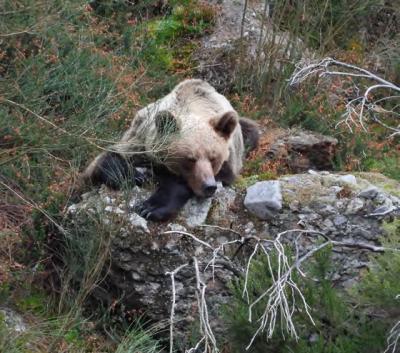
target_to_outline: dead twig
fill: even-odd
[[[391,125],[384,122],[380,117],[384,115],[392,117],[396,119],[400,117],[400,112],[385,109],[381,106],[382,102],[392,99],[396,99],[400,100],[400,87],[397,85],[378,76],[367,70],[356,66],[330,58],[327,58],[313,63],[299,64],[288,81],[290,86],[295,86],[300,84],[311,76],[327,77],[326,76],[336,77],[341,76],[367,80],[376,82],[376,84],[365,85],[364,93],[360,94],[355,98],[347,102],[342,118],[336,125],[337,127],[343,124],[347,126],[352,133],[353,131],[352,126],[360,126],[365,132],[369,131],[366,124],[367,117],[383,126],[387,129],[392,132],[391,137],[400,134],[400,124]],[[385,90],[391,92],[399,92],[399,94],[389,95],[383,98],[377,99],[372,98],[372,93],[378,90]]]

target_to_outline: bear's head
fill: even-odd
[[[164,112],[157,114],[156,121],[156,125],[158,133],[163,136],[170,136],[167,151],[163,158],[162,163],[172,172],[182,177],[197,196],[204,197],[208,197],[213,195],[217,188],[215,177],[220,171],[223,164],[229,157],[229,145],[230,139],[239,122],[238,114],[234,111],[230,111],[218,116],[207,119],[192,119],[196,122],[188,126],[184,125],[169,112]]]

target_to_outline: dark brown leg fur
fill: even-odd
[[[246,152],[247,154],[253,150],[257,148],[259,140],[260,135],[260,131],[259,127],[257,123],[249,119],[241,117],[239,121],[242,131]]]

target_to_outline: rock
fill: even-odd
[[[374,186],[371,186],[364,190],[359,193],[358,196],[367,199],[374,199],[378,194],[378,188]]]
[[[237,194],[235,190],[229,187],[222,187],[222,184],[217,190],[217,191],[213,198],[211,210],[208,216],[211,223],[225,224],[225,226],[229,227],[229,224],[235,217],[231,210],[234,206]]]
[[[20,315],[12,309],[4,307],[0,307],[0,325],[5,324],[8,329],[16,333],[21,333],[27,331],[27,325],[21,315]]]
[[[210,198],[203,199],[197,198],[191,198],[182,210],[180,214],[179,218],[184,221],[189,228],[193,228],[205,223],[210,209],[212,204],[212,199]]]
[[[150,233],[149,228],[148,230],[147,220],[135,213],[131,213],[129,216],[129,222],[133,230],[133,231],[137,231],[146,233]]]
[[[355,176],[350,174],[346,175],[342,175],[338,177],[338,180],[346,184],[357,184],[357,180]]]
[[[385,205],[383,206],[381,206],[373,210],[369,216],[382,216],[389,213],[390,212],[395,209],[393,207],[389,207]]]
[[[386,234],[382,226],[382,220],[390,221],[399,216],[400,201],[396,193],[400,184],[384,179],[384,185],[391,185],[390,191],[363,178],[361,173],[343,175],[334,173],[314,171],[310,173],[282,176],[278,180],[258,182],[248,188],[245,195],[230,188],[219,188],[214,197],[207,200],[192,199],[183,212],[171,224],[148,222],[134,213],[132,206],[147,197],[151,191],[140,188],[133,188],[131,197],[108,190],[93,191],[80,203],[70,207],[73,211],[68,213],[69,218],[78,225],[88,219],[87,213],[94,211],[106,216],[117,207],[125,212],[113,214],[107,220],[118,222],[118,231],[111,240],[111,267],[107,277],[101,284],[103,289],[93,295],[99,300],[111,304],[115,298],[120,298],[121,307],[128,311],[135,310],[144,311],[151,322],[168,322],[171,308],[171,271],[181,268],[175,277],[176,288],[175,329],[177,340],[187,342],[198,319],[196,292],[196,278],[193,265],[195,256],[199,264],[202,281],[207,284],[207,306],[209,310],[210,323],[215,334],[223,334],[224,328],[219,312],[222,305],[230,301],[229,280],[243,273],[243,265],[252,252],[252,240],[242,247],[234,242],[241,238],[256,236],[265,239],[273,239],[280,233],[285,232],[281,239],[284,245],[293,248],[295,238],[301,255],[327,238],[342,241],[379,245]],[[334,286],[350,286],[354,284],[368,260],[366,256],[367,251],[337,247],[330,257],[334,267]],[[225,255],[212,271],[213,250],[208,247],[219,248]],[[286,232],[290,229],[319,231],[323,236],[312,233]],[[391,212],[374,217],[368,216],[374,211]],[[243,202],[248,211],[258,216],[249,220],[249,214],[244,210]],[[271,243],[267,241],[262,245],[271,250]],[[105,203],[107,196],[115,201]],[[193,236],[183,235],[178,232],[188,232]],[[211,226],[196,227],[205,223]]]
[[[295,57],[299,58],[311,55],[301,40],[295,38],[287,32],[275,30],[270,20],[262,21],[264,14],[264,4],[260,1],[249,1],[243,24],[243,40],[241,40],[243,11],[245,0],[212,0],[208,2],[216,6],[217,12],[216,21],[212,33],[203,37],[202,42],[194,57],[199,63],[196,74],[210,83],[220,91],[224,92],[232,86],[237,75],[237,66],[241,60],[239,53],[244,52],[245,61],[241,65],[253,70],[252,64],[256,60],[265,59],[269,60],[268,56],[272,51],[275,56],[276,67],[280,69],[279,60],[291,60]]]
[[[118,214],[125,214],[125,211],[118,207],[110,206],[106,206],[104,209],[104,211],[111,213]]]
[[[358,212],[364,208],[364,203],[362,199],[358,198],[351,199],[347,206],[346,213],[347,214],[354,214]]]
[[[245,207],[252,213],[261,219],[269,219],[273,217],[282,207],[282,196],[280,188],[280,181],[261,181],[263,182],[258,182],[248,188],[246,192],[246,196],[244,202]]]
[[[333,159],[336,152],[337,139],[319,134],[314,132],[295,129],[282,131],[281,129],[277,129],[277,133],[268,132],[268,139],[270,142],[268,150],[265,155],[266,161],[272,163],[279,163],[281,169],[286,170],[291,173],[296,173],[307,172],[311,174],[318,173],[313,170],[329,170],[333,169]]]
[[[336,227],[340,227],[344,225],[345,223],[346,225],[347,219],[345,216],[339,215],[337,216],[333,219],[333,223]]]
[[[313,344],[318,342],[320,340],[319,336],[320,335],[316,333],[312,333],[309,337],[308,339],[309,343]]]
[[[157,322],[167,322],[170,314],[172,294],[170,272],[184,265],[175,276],[176,289],[175,326],[176,339],[187,342],[192,323],[197,319],[197,299],[195,271],[193,264],[193,256],[197,258],[201,272],[202,281],[207,284],[207,305],[209,309],[210,322],[214,333],[220,332],[222,328],[222,321],[218,314],[219,307],[229,299],[228,283],[234,274],[234,263],[226,267],[222,262],[212,271],[211,266],[208,271],[202,271],[210,264],[213,254],[207,247],[189,237],[175,233],[171,234],[160,234],[156,236],[133,234],[126,238],[117,237],[113,240],[111,248],[112,267],[105,282],[108,289],[106,293],[108,300],[115,298],[122,298],[122,302],[127,310],[145,310],[147,319]],[[217,247],[220,241],[224,242],[236,239],[236,235],[227,233],[221,238],[214,232],[213,239],[199,236],[200,239]]]
[[[333,168],[333,158],[335,154],[338,141],[335,138],[315,133],[303,131],[299,131],[287,137],[286,143],[289,153],[289,168],[294,172],[301,172],[309,169],[326,170]],[[302,163],[299,163],[299,157],[302,156]]]
[[[169,230],[179,232],[185,232],[188,230],[185,227],[179,224],[175,223],[170,223],[168,226]]]

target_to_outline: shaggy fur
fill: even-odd
[[[155,168],[155,174],[158,179],[159,187],[153,196],[143,204],[139,211],[141,215],[154,220],[163,220],[171,217],[179,211],[190,197],[194,195],[205,197],[211,196],[216,191],[216,181],[221,181],[226,185],[231,184],[239,174],[245,154],[257,146],[259,134],[258,126],[248,119],[240,118],[227,99],[206,82],[194,79],[181,82],[168,95],[140,110],[136,115],[130,127],[123,136],[120,142],[110,148],[113,152],[104,152],[93,161],[83,174],[85,182],[95,184],[103,183],[116,189],[121,178],[136,181],[142,178],[134,170],[133,166],[151,166]]]

